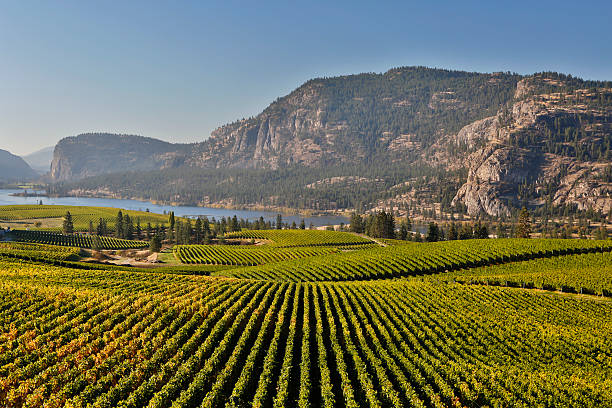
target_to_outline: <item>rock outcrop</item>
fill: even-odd
[[[55,147],[50,173],[52,179],[56,181],[72,180],[107,173],[144,170],[154,170],[166,168],[177,167],[183,164],[186,156],[192,149],[189,145],[172,144],[155,139],[131,135],[122,135],[102,133],[90,133],[62,139]]]
[[[472,149],[479,144],[483,146],[467,156],[468,175],[466,183],[461,186],[453,200],[453,204],[461,202],[467,206],[468,213],[472,215],[483,213],[495,216],[510,214],[510,208],[530,202],[537,205],[545,199],[540,192],[554,190],[554,194],[547,198],[555,205],[573,205],[582,210],[591,208],[606,213],[612,208],[612,185],[603,181],[600,176],[610,161],[588,161],[563,154],[562,143],[559,139],[570,130],[575,133],[574,146],[595,146],[600,153],[610,149],[610,128],[608,124],[612,117],[612,107],[603,105],[599,110],[584,105],[585,90],[576,90],[561,97],[554,94],[543,94],[527,96],[534,88],[534,79],[529,77],[529,82],[519,81],[515,95],[519,100],[492,117],[475,122],[461,129],[456,136],[456,142],[465,144]],[[607,88],[591,94],[591,99],[605,97],[611,93]],[[532,186],[533,195],[521,197],[520,186]],[[582,122],[582,117],[588,118],[588,122]]]
[[[101,174],[189,167],[184,173],[173,172],[181,181],[174,186],[177,196],[191,196],[184,191],[200,169],[280,169],[301,166],[322,170],[317,179],[325,180],[334,175],[324,173],[328,167],[363,166],[354,173],[336,174],[349,179],[359,179],[373,168],[401,167],[411,164],[423,169],[403,178],[396,171],[389,186],[401,186],[392,191],[379,192],[391,209],[417,205],[424,199],[429,201],[427,209],[442,205],[435,192],[444,191],[447,206],[453,193],[452,205],[464,204],[470,214],[508,215],[514,206],[565,205],[609,211],[611,190],[608,180],[612,143],[612,86],[607,83],[587,81],[558,74],[539,74],[526,77],[504,73],[482,74],[413,67],[393,69],[383,74],[365,74],[311,80],[284,97],[278,99],[257,116],[220,127],[205,141],[188,145],[177,145],[138,136],[102,134],[86,134],[64,139],[56,146],[50,176],[55,181],[68,181]],[[104,185],[113,194],[119,194],[118,181],[122,177],[114,177],[113,186]],[[371,205],[375,205],[374,187],[367,187]],[[316,178],[303,184],[318,186]],[[74,185],[72,191],[80,191],[81,186]],[[192,197],[197,203],[205,198]],[[222,197],[218,200],[230,200],[234,197]],[[315,198],[308,203],[319,204]]]

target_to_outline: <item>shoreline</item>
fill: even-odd
[[[53,194],[37,195],[29,194],[26,196],[21,193],[15,193],[14,196],[26,197],[69,198],[86,198],[109,199],[132,200],[157,205],[177,207],[195,207],[242,211],[253,211],[271,213],[279,213],[283,216],[323,217],[325,216],[349,218],[352,210],[348,209],[342,210],[324,210],[326,211],[307,209],[301,209],[286,207],[255,205],[257,204],[240,206],[217,203],[192,203],[149,199],[142,197],[123,196],[118,194],[79,194],[61,195]]]

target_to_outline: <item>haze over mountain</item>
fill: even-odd
[[[23,181],[30,180],[37,177],[38,175],[22,158],[11,153],[5,150],[0,149],[0,182]]]
[[[64,139],[56,146],[51,171],[57,193],[92,194],[108,193],[196,204],[248,205],[253,204],[325,209],[365,207],[405,208],[414,205],[429,205],[433,208],[464,206],[470,214],[506,215],[518,205],[569,205],[609,212],[611,207],[612,83],[587,81],[560,74],[546,73],[525,76],[509,73],[486,74],[416,67],[394,68],[383,74],[363,74],[311,80],[268,106],[260,115],[220,127],[201,143],[178,145],[136,136],[101,134],[88,134]],[[95,177],[73,183],[79,179],[103,174],[145,170],[149,173]],[[252,183],[257,182],[260,192],[248,195]],[[355,186],[368,192],[356,199]]]
[[[21,157],[32,167],[32,168],[40,174],[44,174],[49,172],[51,164],[53,158],[54,146],[50,146],[27,155]]]

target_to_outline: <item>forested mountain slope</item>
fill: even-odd
[[[250,205],[274,205],[301,208],[327,209],[387,207],[406,208],[425,203],[440,210],[458,206],[473,214],[507,215],[512,208],[523,205],[568,205],[608,212],[611,206],[612,83],[587,81],[555,73],[543,73],[525,77],[509,73],[481,74],[419,67],[395,68],[383,74],[364,74],[310,80],[288,95],[275,101],[258,116],[238,121],[215,130],[209,139],[193,145],[174,145],[143,138],[155,149],[142,149],[140,138],[112,135],[83,135],[63,140],[56,149],[51,175],[57,180],[72,180],[111,172],[115,175],[54,185],[51,189],[58,194],[98,194],[102,191],[193,204]],[[109,141],[111,137],[122,137],[120,147]],[[103,139],[108,145],[102,151],[98,148]]]
[[[23,159],[5,150],[0,150],[0,182],[19,181],[30,180],[37,177],[38,175]]]

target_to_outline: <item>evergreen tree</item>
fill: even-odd
[[[64,234],[73,234],[74,232],[74,227],[71,213],[68,210],[64,216],[62,230]]]
[[[486,239],[489,237],[489,233],[487,225],[480,222],[479,222],[474,232],[475,238],[482,239]]]
[[[499,221],[497,225],[496,232],[497,238],[506,238],[507,236],[505,232],[504,227],[501,221]]]
[[[231,231],[238,232],[236,231],[240,231],[241,228],[236,215],[234,215],[232,219],[231,226]]]
[[[133,222],[131,218],[128,214],[125,214],[123,218],[123,238],[132,240],[134,236],[134,227]]]
[[[123,238],[124,229],[123,222],[123,215],[121,210],[119,210],[116,219],[115,229],[115,233],[117,238]]]
[[[276,215],[276,229],[280,230],[281,228],[282,230],[282,217],[280,213]]]
[[[452,240],[457,240],[459,237],[459,235],[456,223],[454,222],[453,221],[450,225],[450,226],[448,229],[447,238],[449,241]]]
[[[306,226],[305,224],[305,220],[303,219],[301,219],[300,225],[300,229],[303,230],[305,230]]]
[[[194,231],[194,239],[196,244],[201,244],[202,240],[202,232],[203,234],[202,227],[202,220],[198,217],[195,222]]]
[[[531,233],[531,228],[530,215],[527,209],[523,207],[520,212],[518,219],[517,232],[517,237],[522,238],[529,238]]]
[[[473,231],[472,226],[467,223],[464,223],[461,228],[459,232],[459,238],[460,240],[471,239],[475,236],[473,236]]]
[[[188,218],[183,227],[183,243],[186,244],[190,244],[192,236],[193,236],[193,229],[191,221],[192,220]],[[236,221],[236,225],[238,225],[237,220]]]
[[[351,232],[359,233],[363,233],[364,231],[363,219],[360,215],[356,213],[352,213],[350,219],[350,225],[349,227]]]
[[[409,232],[407,226],[406,222],[402,223],[400,227],[399,234],[398,238],[402,240],[406,240],[408,238],[408,234]]]
[[[150,250],[153,252],[160,252],[161,248],[161,238],[160,236],[156,234],[151,240],[150,243]]]
[[[405,224],[408,231],[410,231],[412,228],[412,222],[410,218],[408,213],[407,212],[405,219]]]
[[[97,229],[97,235],[100,236],[104,236],[108,234],[108,230],[106,220],[100,217],[99,222]]]
[[[142,230],[139,216],[137,219],[136,230],[136,236],[138,240],[142,240],[143,237]]]
[[[437,224],[433,222],[430,222],[428,228],[428,232],[426,238],[427,242],[435,242],[439,240],[440,236],[440,232],[439,228]]]
[[[169,227],[171,231],[174,231],[175,229],[175,216],[174,211],[171,211],[169,214]]]
[[[89,235],[93,235],[94,233],[94,231],[93,220],[89,220],[89,226],[88,231]]]

